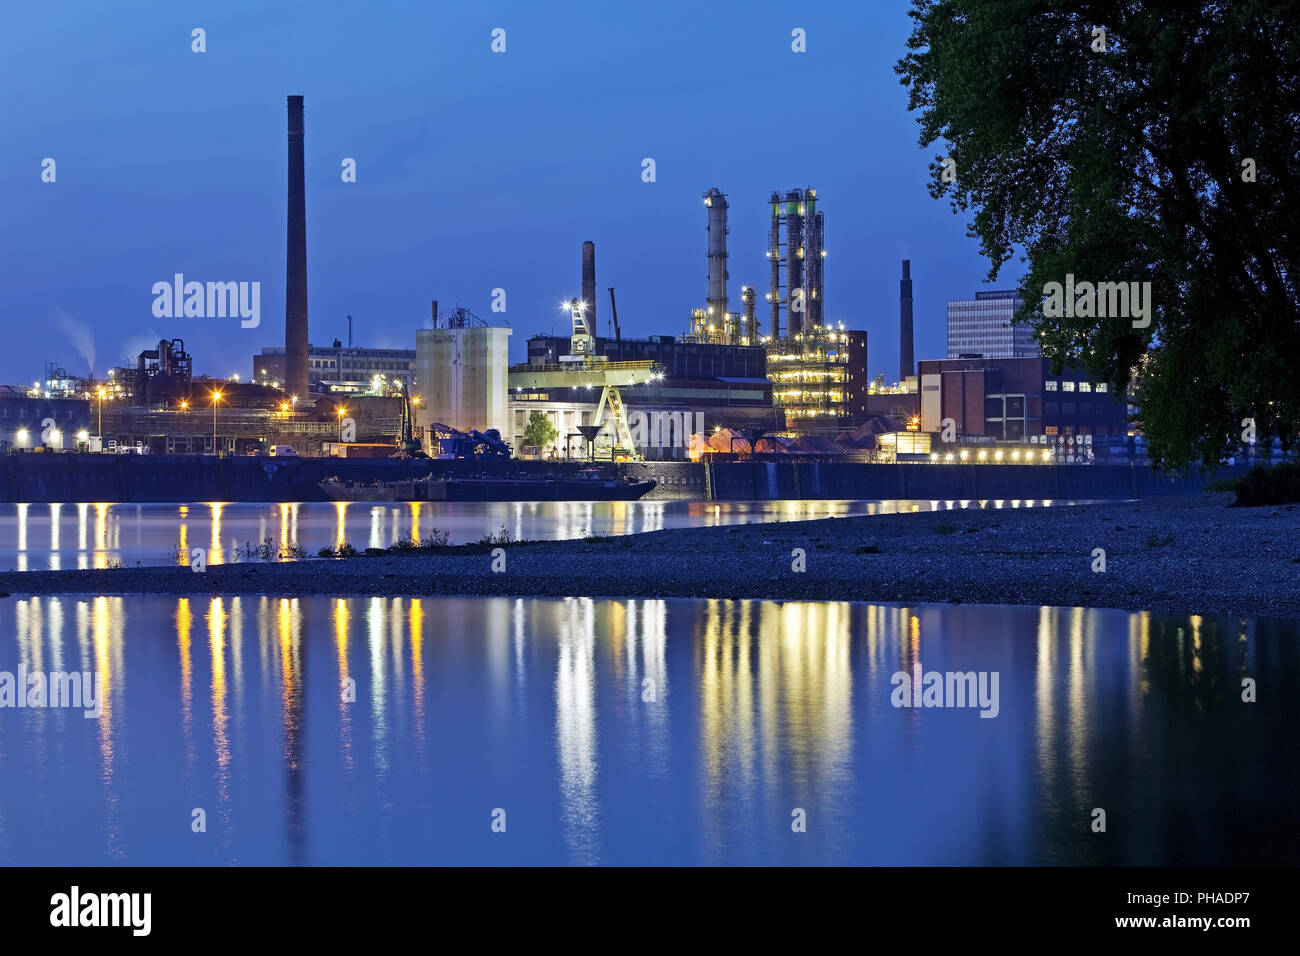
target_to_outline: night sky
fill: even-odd
[[[927,165],[942,147],[921,151],[904,89],[892,72],[910,28],[904,1],[817,3],[371,3],[306,5],[224,0],[218,3],[6,4],[0,7],[0,201],[6,226],[0,239],[0,318],[9,340],[0,357],[0,383],[32,382],[52,360],[76,374],[102,373],[160,338],[183,337],[200,373],[250,376],[253,353],[284,341],[286,94],[305,95],[309,298],[312,344],[346,337],[346,313],[354,315],[357,345],[411,348],[435,298],[513,327],[512,358],[522,360],[528,335],[567,328],[558,303],[579,292],[581,242],[596,241],[600,333],[609,319],[607,286],[615,285],[624,335],[680,334],[705,296],[705,190],[718,185],[730,198],[729,307],[739,312],[741,284],[756,284],[765,329],[767,199],[773,189],[815,186],[826,215],[826,318],[869,331],[870,371],[896,379],[899,259],[913,259],[917,359],[944,356],[944,302],[1019,279],[1015,260],[994,286],[981,285],[987,267],[960,216],[926,194]],[[179,272],[192,281],[261,281],[261,326],[241,330],[238,319],[154,317],[152,285]],[[340,181],[343,158],[356,159],[357,183]],[[206,29],[206,53],[191,52],[193,28]],[[489,309],[497,286],[507,290],[504,316]],[[806,30],[807,53],[790,50],[795,27]],[[657,182],[641,181],[644,157],[655,159]],[[56,183],[41,182],[45,157],[56,160]],[[506,53],[489,49],[497,26],[506,30]]]

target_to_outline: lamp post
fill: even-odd
[[[337,410],[337,414],[339,422],[339,440],[341,444],[343,441],[343,419],[347,411],[345,406],[340,406]]]
[[[213,450],[215,456],[217,452],[217,408],[222,396],[220,391],[213,391],[212,396],[213,420]]]

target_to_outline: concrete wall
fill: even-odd
[[[365,482],[407,480],[432,474],[538,475],[575,472],[582,463],[470,460],[298,458],[131,455],[98,455],[65,453],[0,456],[0,502],[325,501],[326,497],[315,483],[329,477]],[[651,477],[660,482],[650,498],[734,500],[795,499],[917,499],[921,500],[1002,499],[1127,499],[1203,489],[1206,479],[1201,473],[1175,480],[1140,465],[874,465],[843,463],[742,462],[707,465],[685,462],[640,462],[602,468],[638,478]],[[1244,474],[1245,466],[1224,470],[1220,477]]]

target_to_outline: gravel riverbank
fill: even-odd
[[[505,544],[505,570],[493,573],[491,547],[478,545],[409,553],[284,563],[240,563],[210,567],[201,575],[185,567],[0,573],[0,590],[14,596],[63,593],[342,595],[409,594],[752,598],[765,599],[1078,606],[1300,619],[1300,507],[1227,508],[1231,494],[1203,495],[1053,508],[964,510],[668,531],[583,541],[525,542]],[[1105,549],[1105,572],[1093,571],[1095,548]],[[792,571],[794,549],[803,549],[805,571]]]

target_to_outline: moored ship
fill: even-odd
[[[331,500],[354,501],[571,501],[640,500],[656,486],[655,480],[636,480],[624,478],[605,478],[594,472],[585,472],[574,476],[554,477],[466,477],[428,478],[368,484],[330,480],[320,482],[319,486]]]

